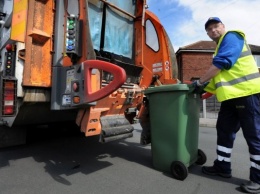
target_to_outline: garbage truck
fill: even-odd
[[[104,143],[124,138],[132,137],[132,124],[139,119],[143,130],[141,142],[145,144],[149,143],[149,123],[146,99],[142,91],[151,86],[177,83],[177,64],[173,47],[167,34],[158,17],[149,10],[146,0],[0,0],[0,104],[0,147],[4,147],[26,143],[26,129],[31,126],[50,125],[61,126],[70,123],[77,125],[75,130],[79,130],[87,136],[100,136],[99,141]]]

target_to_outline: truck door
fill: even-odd
[[[137,57],[137,64],[143,64],[144,68],[142,72],[141,80],[140,82],[140,86],[145,88],[151,85],[157,85],[173,83],[177,83],[177,63],[176,58],[173,47],[165,30],[157,17],[150,11],[146,10],[144,19],[143,24],[143,30],[142,34],[143,36],[142,45],[140,45],[139,34],[137,38],[136,44],[137,50],[141,50],[142,56]],[[137,48],[142,46],[142,49]]]

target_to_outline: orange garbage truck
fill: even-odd
[[[140,120],[143,130],[141,141],[144,145],[149,143],[149,121],[147,117],[147,107],[145,97],[142,91],[152,85],[177,84],[177,65],[174,50],[165,30],[157,17],[149,11],[146,0],[126,0],[122,1],[116,0],[1,0],[0,5],[0,129],[0,147],[4,147],[26,143],[26,130],[29,126],[46,125],[54,124],[58,127],[65,123],[75,123],[78,129],[87,136],[99,135],[100,142],[107,142],[119,139],[131,137],[133,129],[132,125],[136,120]]]

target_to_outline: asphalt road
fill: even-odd
[[[229,194],[242,193],[239,188],[240,184],[248,179],[249,175],[249,156],[247,146],[241,132],[238,133],[232,156],[233,177],[229,179],[218,177],[211,177],[201,173],[201,166],[193,165],[189,167],[189,172],[188,176],[184,181],[180,181],[173,178],[171,174],[155,170],[152,165],[151,146],[143,146],[139,144],[141,128],[136,124],[133,138],[105,144],[99,144],[97,138],[86,138],[83,136],[74,134],[51,137],[38,130],[38,137],[43,136],[34,140],[25,145],[0,149],[0,194],[76,194],[97,193],[130,194],[134,193],[165,194],[171,193],[182,194]],[[199,148],[203,150],[206,154],[208,159],[205,165],[211,165],[215,158],[216,138],[216,132],[215,128],[210,128],[200,127],[199,140]]]

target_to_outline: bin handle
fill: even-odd
[[[215,94],[213,94],[209,92],[206,92],[201,94],[201,98],[204,100],[205,99],[207,99],[214,95]],[[188,94],[194,92],[195,88],[192,84],[190,84],[188,85],[190,90],[189,89]],[[208,84],[207,82],[206,86]]]

